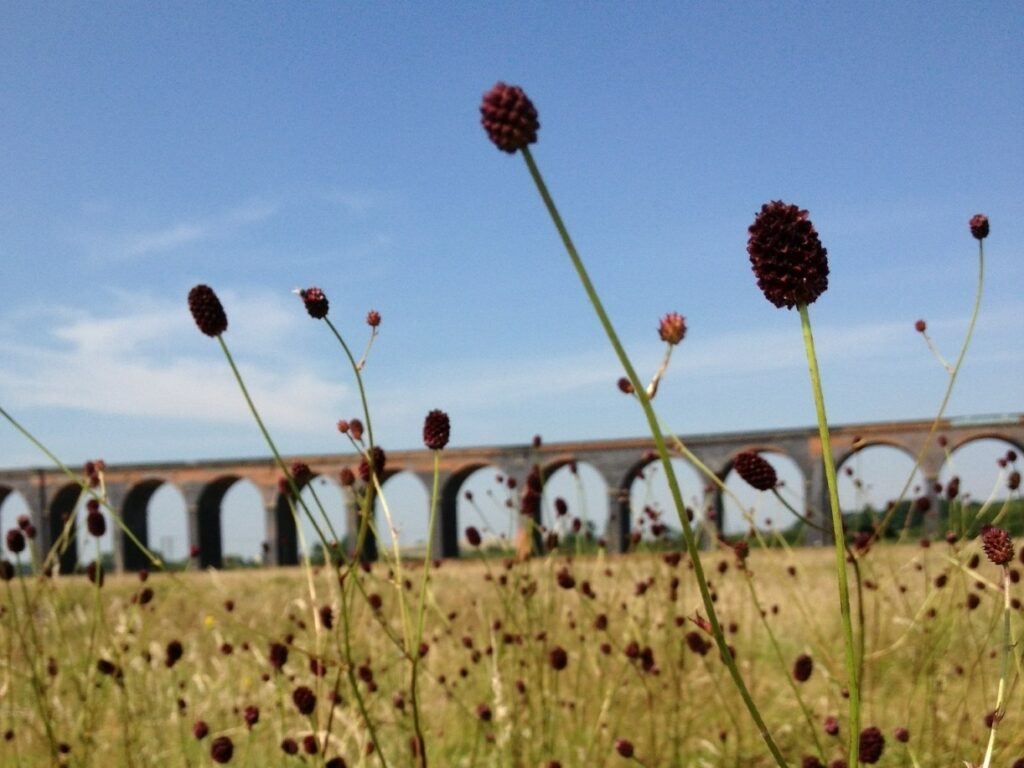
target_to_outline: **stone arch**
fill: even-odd
[[[271,561],[270,542],[274,535],[272,521],[267,519],[271,504],[266,504],[264,492],[250,477],[241,477],[227,489],[221,503],[222,557],[226,565],[231,564],[259,563],[264,565]],[[239,541],[247,539],[247,545]]]
[[[555,502],[560,496],[566,503],[569,510],[568,516],[581,518],[584,532],[590,525],[603,526],[607,532],[611,515],[611,489],[602,473],[592,462],[571,456],[564,456],[553,459],[542,466],[541,473],[543,492],[538,524],[544,525],[550,520],[549,528],[555,531]]]
[[[894,534],[909,520],[912,524],[914,517],[907,516],[919,514],[912,511],[915,498],[927,498],[929,508],[935,492],[932,483],[921,466],[915,466],[916,455],[910,447],[896,440],[874,439],[859,442],[836,463],[837,483],[841,510],[846,518],[854,517],[853,528],[868,528],[872,518],[880,519],[887,515],[892,504],[898,504],[900,508],[891,520],[887,530]],[[897,497],[906,485],[908,493],[901,499]]]
[[[1000,524],[1016,534],[1020,533],[1020,513],[1010,507],[1004,508],[1007,503],[1020,504],[1020,491],[1016,491],[1017,499],[1009,486],[1010,475],[1016,471],[1019,475],[1023,462],[1024,451],[1018,443],[1001,434],[980,433],[959,441],[953,446],[948,447],[948,454],[938,474],[937,490],[941,489],[942,496],[939,505],[947,530],[953,530],[961,535],[975,536],[983,523],[992,523],[996,515],[1002,514]],[[955,476],[956,482],[955,498],[951,497],[950,484]],[[986,507],[988,512],[982,517],[977,516]]]
[[[436,558],[455,558],[460,556],[459,541],[458,514],[459,500],[464,483],[475,473],[491,466],[482,462],[476,462],[461,467],[450,474],[441,487],[438,511],[437,528],[431,554]]]
[[[652,452],[647,452],[631,466],[620,482],[613,504],[617,511],[613,515],[623,546],[627,546],[634,529],[634,517],[638,518],[638,524],[649,507],[660,515],[660,524],[681,534],[681,526],[661,463],[660,457]],[[681,456],[671,456],[670,460],[686,509],[692,514],[691,521],[695,527],[706,519],[707,506],[710,498],[707,486],[696,467]]]
[[[827,520],[823,519],[821,510],[808,510],[808,490],[810,481],[799,461],[782,447],[768,443],[744,447],[732,454],[719,475],[723,482],[748,510],[753,509],[753,520],[744,519],[741,526],[731,526],[732,519],[728,513],[736,504],[721,488],[716,487],[714,503],[717,531],[726,535],[732,535],[752,524],[759,528],[768,527],[786,532],[799,522],[774,493],[757,491],[736,475],[733,470],[736,456],[743,452],[753,452],[762,456],[775,470],[781,486],[779,492],[793,508],[802,515],[811,515],[819,524],[827,525]],[[729,485],[735,475],[738,479],[735,486]]]
[[[441,486],[438,525],[435,535],[433,552],[435,557],[462,557],[462,533],[471,525],[482,534],[483,546],[488,549],[495,547],[512,551],[517,521],[516,491],[508,488],[508,473],[496,465],[485,461],[477,461],[458,468],[445,479]],[[492,519],[495,513],[505,517],[505,522],[511,525],[507,533]],[[464,524],[460,530],[459,521]]]

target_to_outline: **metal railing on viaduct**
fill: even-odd
[[[201,567],[219,567],[222,563],[221,503],[230,487],[241,479],[249,480],[259,491],[263,507],[253,524],[265,528],[265,563],[283,565],[298,563],[298,535],[288,499],[279,490],[280,472],[271,459],[255,459],[108,465],[105,471],[107,498],[140,542],[148,546],[148,502],[155,491],[166,482],[179,488],[186,502],[190,546],[197,550]],[[604,536],[608,551],[621,552],[628,546],[632,521],[629,499],[631,483],[652,459],[653,444],[649,437],[526,445],[444,449],[441,455],[438,523],[430,546],[434,557],[443,558],[459,556],[457,507],[463,484],[477,470],[490,467],[522,484],[530,470],[539,465],[543,478],[571,462],[588,463],[600,473],[608,489]],[[831,428],[833,451],[838,467],[859,451],[878,444],[899,448],[915,459],[924,448],[920,469],[930,494],[949,453],[972,441],[989,438],[1002,440],[1024,453],[1024,413],[942,420],[930,441],[932,421],[906,421],[844,425]],[[827,495],[818,429],[806,428],[683,436],[684,443],[702,462],[724,479],[730,473],[735,455],[746,450],[781,454],[792,460],[802,473],[807,509],[827,510]],[[0,470],[0,505],[8,494],[18,491],[26,502],[38,532],[35,545],[46,552],[79,504],[81,488],[54,467]],[[425,450],[388,451],[385,478],[402,471],[414,473],[429,489],[433,481],[433,453]],[[337,478],[343,468],[354,468],[360,459],[354,453],[289,457],[308,464],[314,474]],[[148,564],[141,551],[115,526],[114,559],[118,569],[138,569]],[[75,535],[61,561],[61,571],[74,570],[77,558]],[[350,502],[346,514],[348,533],[354,532],[358,515]],[[722,509],[719,491],[710,502]]]

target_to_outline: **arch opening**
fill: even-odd
[[[682,547],[682,529],[668,483],[667,475],[657,457],[646,457],[632,469],[625,494],[620,493],[620,508],[625,500],[625,506],[620,513],[625,515],[625,525],[632,543],[637,545],[641,542],[656,543],[658,547],[678,549]],[[680,488],[686,510],[695,529],[701,528],[707,521],[711,497],[700,473],[687,461],[678,457],[671,457],[670,462]]]
[[[401,556],[421,559],[425,556],[430,545],[428,538],[430,494],[421,479],[410,471],[399,471],[387,477],[382,484],[384,499],[374,498],[374,519],[377,535],[377,546],[392,555],[396,542]],[[390,515],[390,524],[384,507],[385,501]]]
[[[446,484],[442,496],[442,516],[441,520],[442,556],[458,556],[491,557],[508,555],[513,551],[518,521],[516,491],[508,487],[507,474],[492,465],[472,465],[454,474]],[[480,543],[474,547],[467,539],[467,530],[474,527],[480,537]]]
[[[932,489],[920,469],[914,467],[914,457],[903,448],[885,444],[871,444],[861,448],[841,461],[837,468],[837,482],[840,505],[848,531],[872,531],[886,516],[890,516],[885,537],[895,537],[905,528],[912,531],[923,526],[925,513],[930,511]],[[901,499],[900,494],[908,478],[912,478],[906,496]]]
[[[0,554],[12,562],[17,558],[7,550],[6,539],[6,531],[18,526],[18,521],[24,516],[31,520],[31,510],[25,498],[20,492],[5,486],[0,486],[0,537]]]
[[[1021,496],[1020,481],[1021,470],[1024,465],[1021,448],[1010,441],[993,437],[983,437],[962,443],[950,451],[939,473],[940,530],[952,531],[960,536],[977,536],[983,524],[994,524],[1006,529],[1014,536],[1024,535],[1024,501]]]
[[[750,486],[729,464],[724,482],[730,493],[718,492],[721,517],[717,522],[719,531],[727,538],[742,536],[754,528],[769,535],[764,537],[767,543],[773,543],[775,533],[792,543],[803,541],[807,526],[795,516],[789,507],[801,514],[812,512],[811,519],[817,522],[822,520],[822,510],[807,510],[806,479],[797,462],[781,451],[766,449],[757,449],[757,453],[773,467],[778,478],[777,495],[771,491],[760,491]]]
[[[604,536],[610,524],[610,499],[608,486],[604,478],[596,467],[588,462],[566,459],[548,464],[543,471],[543,499],[540,524],[544,533],[548,535],[546,549],[551,549],[553,544],[567,551],[580,552],[596,548],[599,538]]]

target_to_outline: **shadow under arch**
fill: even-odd
[[[206,485],[199,494],[197,505],[194,533],[196,539],[193,543],[199,546],[198,563],[201,568],[221,568],[223,564],[223,547],[221,517],[221,509],[224,496],[233,485],[244,478],[234,475],[228,475],[216,479]]]
[[[458,539],[458,502],[464,483],[475,473],[480,470],[489,468],[493,465],[483,462],[474,462],[457,469],[448,477],[442,486],[439,494],[437,528],[431,547],[433,558],[458,558],[460,554]]]
[[[47,542],[51,548],[60,543],[62,547],[58,560],[60,573],[73,573],[78,565],[77,521],[73,520],[76,506],[82,493],[81,487],[76,484],[68,484],[61,487],[54,495],[48,507],[47,516]],[[61,538],[67,523],[68,529],[66,538]]]
[[[166,482],[163,478],[148,478],[133,485],[127,493],[122,505],[121,515],[124,526],[144,548],[151,549],[149,539],[148,508],[150,500],[155,492]],[[149,557],[122,529],[118,533],[122,549],[124,569],[132,571],[138,571],[148,567],[150,563]]]
[[[279,492],[273,504],[273,536],[269,544],[275,565],[299,565],[299,532],[295,518],[306,514],[301,503],[292,499],[291,492]],[[346,555],[350,557],[355,554],[355,540],[358,535],[360,516],[359,510],[351,498],[352,488],[341,487],[341,491],[345,504],[345,530],[341,544]],[[377,559],[377,540],[372,526],[367,528],[361,559],[372,562]],[[334,482],[326,473],[312,471],[298,483],[299,494],[318,477],[324,477]],[[315,502],[305,502],[317,523],[327,537],[329,531],[325,530]],[[381,475],[381,487],[397,470],[386,469]],[[307,542],[307,546],[312,547],[315,542]],[[369,507],[373,511],[373,498]]]

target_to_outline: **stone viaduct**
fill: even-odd
[[[220,507],[225,494],[236,481],[247,478],[260,491],[263,509],[255,512],[253,524],[263,526],[266,564],[287,565],[298,563],[297,532],[287,498],[279,492],[280,472],[271,458],[190,462],[108,465],[104,474],[109,501],[141,543],[148,544],[147,506],[151,495],[165,482],[179,488],[187,505],[190,545],[198,550],[200,567],[219,567],[222,563]],[[632,481],[652,459],[653,442],[650,437],[528,445],[445,449],[441,454],[438,521],[430,547],[435,558],[459,556],[457,504],[463,482],[478,469],[490,467],[521,484],[534,466],[541,466],[543,477],[572,462],[588,463],[600,473],[609,489],[604,536],[609,551],[620,552],[627,546],[632,521],[628,494]],[[722,478],[727,477],[736,454],[746,449],[789,456],[802,472],[807,509],[827,510],[826,486],[817,427],[778,430],[683,436],[687,448]],[[78,507],[80,487],[54,468],[0,470],[0,503],[15,490],[25,499],[38,532],[36,545],[45,552],[58,537],[67,517]],[[994,416],[945,419],[935,433],[945,437],[946,448],[931,439],[919,467],[926,481],[936,481],[948,452],[977,439],[1000,438],[1024,453],[1024,413]],[[932,421],[902,421],[835,426],[830,433],[837,467],[863,448],[876,445],[895,446],[915,458],[926,444]],[[433,481],[433,453],[426,450],[387,451],[386,478],[403,471],[415,473],[429,489]],[[306,462],[316,475],[337,477],[343,468],[354,469],[360,459],[355,454],[292,456],[286,460]],[[114,552],[116,567],[131,570],[147,565],[141,551],[115,527]],[[76,568],[75,536],[61,561],[62,572]],[[348,530],[354,532],[358,515],[351,502],[347,511]],[[711,502],[722,509],[717,490]]]

